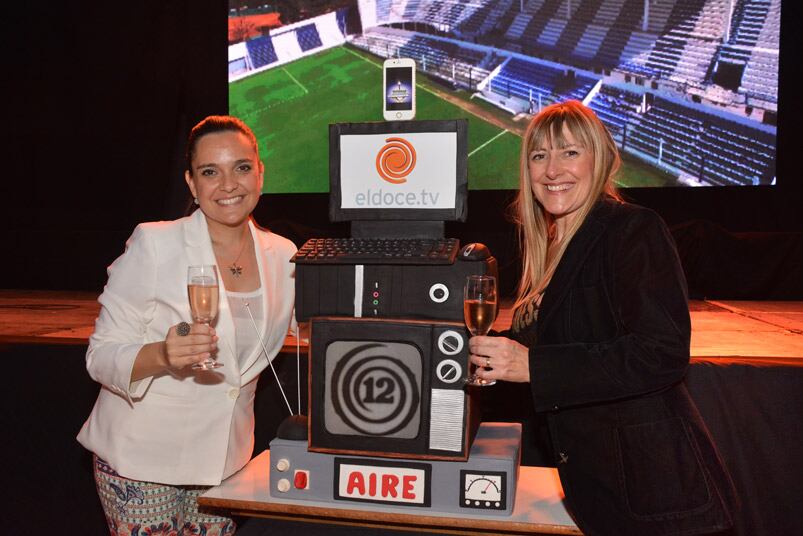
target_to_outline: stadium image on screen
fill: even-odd
[[[266,193],[328,192],[328,124],[382,120],[382,62],[389,57],[414,58],[417,67],[418,119],[468,119],[468,176],[470,189],[517,189],[521,137],[531,116],[553,102],[576,98],[592,108],[611,131],[625,161],[617,180],[619,186],[751,186],[775,184],[775,166],[781,0],[375,0],[310,2],[315,11],[242,8],[232,0],[229,13],[229,109],[255,129],[266,164]]]

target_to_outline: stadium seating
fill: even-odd
[[[683,101],[656,96],[647,111],[643,111],[646,101],[644,94],[624,87],[604,85],[589,104],[609,129],[616,140],[625,151],[668,170],[697,178],[702,185],[739,185],[768,184],[775,178],[775,129],[748,121],[740,117]]]
[[[614,138],[621,146],[624,141],[624,132],[627,124],[630,120],[631,113],[635,113],[642,104],[643,94],[634,92],[624,88],[620,88],[603,84],[596,96],[590,101],[589,105],[608,128]]]
[[[408,0],[404,8],[404,19],[410,21],[417,21],[417,13],[421,3],[420,0]]]
[[[316,53],[322,50],[341,45],[346,41],[346,16],[348,12],[347,8],[323,14],[317,17],[271,30],[269,35],[264,35],[250,40],[229,45],[229,65],[228,72],[230,83],[258,72],[291,62],[303,56]]]
[[[538,49],[538,40],[547,25],[556,13],[563,0],[545,0],[538,9],[534,12],[532,17],[523,31],[520,39],[525,51],[534,51]]]
[[[707,3],[703,0],[691,0],[684,2],[678,2],[673,9],[666,24],[666,32],[657,39],[652,50],[642,65],[651,76],[694,86],[701,86],[709,75],[719,41],[724,31],[723,22],[726,18],[724,11],[726,7],[723,2],[711,2]]]
[[[376,19],[378,23],[383,24],[387,23],[391,21],[390,17],[392,12],[393,2],[390,0],[377,0],[376,5]]]
[[[277,61],[277,55],[270,37],[263,36],[246,42],[248,53],[250,55],[254,69],[256,69],[268,65]]]
[[[382,57],[408,57],[415,60],[419,69],[460,86],[473,89],[479,82],[487,77],[489,71],[486,67],[491,57],[488,51],[476,46],[452,40],[389,28],[378,28],[356,37],[352,40],[352,44]]]
[[[340,32],[342,36],[346,37],[347,33],[347,25],[346,16],[349,10],[343,8],[336,11],[336,25]]]
[[[747,182],[751,184],[768,184],[775,178],[775,133],[732,121],[721,120],[711,122],[704,132],[702,142],[711,165],[703,172],[703,178],[714,182],[713,176],[721,180],[723,184],[730,184]]]
[[[537,45],[534,47],[527,47],[530,48],[539,48],[543,50],[547,50],[556,51],[556,43],[567,24],[567,20],[560,18],[556,18],[548,21],[543,29],[543,30],[536,40]]]
[[[314,23],[299,27],[296,30],[296,34],[300,48],[305,52],[322,46],[321,40],[315,25]]]
[[[518,41],[532,17],[532,13],[537,6],[530,7],[531,2],[538,2],[539,4],[544,0],[530,0],[526,5],[523,11],[518,10],[520,6],[519,2],[513,1],[499,16],[494,28],[501,29],[507,42],[504,43],[504,48],[511,50],[520,50],[521,48]],[[492,40],[489,44],[495,44]]]
[[[482,32],[487,22],[485,16],[491,16],[497,8],[498,2],[487,0],[406,0],[378,0],[376,4],[376,23],[382,25],[403,22],[426,24],[440,31],[453,32],[457,35],[476,35]],[[509,5],[513,0],[503,0],[501,4]]]
[[[588,1],[575,3],[576,9],[569,16],[568,22],[555,45],[556,51],[573,51],[587,30],[588,26],[591,22],[599,9],[601,2],[597,1]]]
[[[471,5],[466,6],[463,19],[459,23],[456,29],[459,34],[468,37],[476,37],[486,33],[494,27],[500,18],[507,10],[511,5],[513,0],[502,0],[497,2],[484,2],[481,6]]]
[[[624,0],[616,17],[599,46],[598,51],[591,63],[611,69],[621,64],[621,56],[633,32],[639,28],[643,6],[642,0]]]
[[[641,19],[643,0],[590,0],[569,2],[565,0],[529,0],[521,12],[515,2],[507,15],[504,37],[508,43],[508,48],[536,55],[546,54],[566,60],[575,65],[586,68],[612,68],[619,64],[622,52],[629,43],[632,32],[636,30]]]
[[[740,91],[751,97],[775,104],[773,108],[777,108],[779,56],[776,48],[774,51],[768,51],[754,50],[751,54],[746,66],[742,80]]]
[[[582,100],[599,80],[580,73],[573,69],[561,68],[556,64],[550,64],[543,62],[532,62],[516,57],[509,59],[489,82],[487,88],[494,93],[507,97],[516,97],[525,101],[538,100],[544,105],[560,100],[573,99]]]
[[[779,32],[780,28],[780,0],[744,0],[736,4],[733,15],[728,40],[721,47],[718,54],[717,63],[726,63],[743,67],[743,74],[739,91],[745,95],[777,104]]]
[[[507,29],[504,36],[509,41],[514,43],[519,41],[526,29],[533,16],[532,14],[525,12],[517,13],[510,23],[506,25]]]

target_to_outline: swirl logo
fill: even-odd
[[[409,439],[417,435],[420,424],[421,395],[420,391],[421,357],[413,346],[405,343],[385,342],[335,341],[328,347],[327,354],[331,354],[331,362],[328,366],[325,397],[330,401],[332,413],[327,416],[326,427],[330,433],[350,435],[385,436]]]
[[[410,142],[401,138],[392,137],[386,139],[386,144],[379,151],[376,158],[376,168],[378,173],[384,180],[393,184],[401,184],[406,182],[406,176],[412,172],[416,164],[416,153],[414,148]]]

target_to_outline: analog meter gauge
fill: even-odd
[[[507,476],[505,472],[480,472],[465,470],[461,470],[461,478],[462,486],[460,498],[460,506],[466,508],[501,510],[506,509],[506,490]]]

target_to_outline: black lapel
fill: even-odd
[[[611,204],[617,201],[600,200],[594,207],[569,244],[551,280],[544,293],[539,312],[537,324],[539,334],[548,323],[551,316],[559,307],[566,297],[573,281],[579,273],[585,260],[597,241],[603,233],[606,221],[611,212]]]

